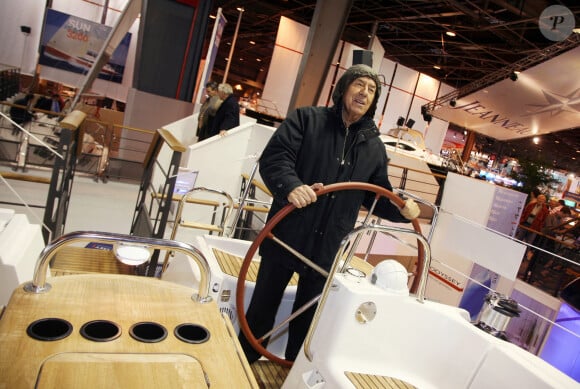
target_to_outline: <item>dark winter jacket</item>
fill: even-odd
[[[230,95],[225,98],[217,110],[217,111],[213,120],[211,130],[208,136],[213,136],[218,134],[222,130],[228,130],[235,127],[239,126],[240,122],[240,112],[238,102],[234,95]]]
[[[27,123],[33,119],[33,115],[28,109],[29,101],[33,98],[30,96],[28,96],[15,101],[14,100],[14,105],[23,106],[28,107],[26,108],[12,106],[10,109],[10,116],[12,120],[18,124],[23,125]]]
[[[332,107],[304,107],[290,113],[273,135],[260,158],[260,175],[275,199],[269,214],[269,219],[288,203],[287,196],[294,189],[302,184],[311,185],[319,182],[325,185],[340,182],[367,182],[392,190],[387,177],[387,157],[384,145],[379,138],[379,132],[371,117],[365,116],[347,130],[342,121],[339,105]],[[350,190],[330,193],[321,197],[307,207],[295,210],[283,219],[273,230],[274,235],[329,271],[341,241],[354,227],[361,205],[370,206],[375,196],[367,192]],[[298,271],[305,268],[296,258],[271,240],[266,238],[259,251],[264,259],[279,261],[282,265]],[[397,222],[409,222],[400,213],[397,207],[383,197],[376,207],[374,213],[381,217]]]

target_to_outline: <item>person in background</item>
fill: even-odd
[[[553,253],[556,251],[557,243],[557,235],[563,231],[560,231],[565,223],[571,219],[571,209],[565,205],[556,207],[557,209],[550,211],[545,220],[542,230],[542,234],[536,241],[537,246],[549,252],[547,253],[543,251],[539,253],[539,260],[545,263],[544,267],[551,267],[554,262],[554,257],[548,253]],[[557,197],[556,199],[556,204],[558,204]]]
[[[34,118],[34,114],[30,110],[30,106],[32,102],[34,95],[31,93],[27,93],[23,98],[15,100],[13,104],[15,105],[10,108],[10,116],[13,121],[19,125],[23,127],[28,123]],[[13,126],[12,135],[17,135],[20,131],[18,127]]]
[[[540,189],[536,187],[534,188],[533,188],[528,197],[528,203],[536,202],[537,198],[541,193]]]
[[[526,227],[528,228],[520,228],[516,234],[516,238],[530,244],[534,242],[537,232],[541,232],[543,228],[545,220],[549,213],[548,207],[546,204],[546,196],[543,194],[539,194],[535,201],[531,201],[525,206],[520,219],[520,226]]]
[[[60,113],[62,110],[64,105],[64,101],[60,96],[58,93],[53,93],[51,97],[51,109],[49,109],[53,112]]]
[[[201,107],[199,112],[197,133],[198,141],[201,141],[207,138],[217,111],[222,101],[218,95],[218,83],[211,81],[205,85],[206,98]]]
[[[330,184],[344,182],[366,182],[392,190],[387,173],[388,159],[385,148],[379,137],[379,131],[373,119],[381,90],[380,77],[367,65],[354,65],[346,71],[338,81],[332,96],[334,107],[302,107],[290,113],[270,139],[259,160],[260,175],[274,197],[268,220],[289,202],[298,208],[284,218],[272,231],[275,236],[329,272],[341,241],[354,226],[362,205],[370,207],[375,195],[364,191],[341,191],[317,198],[316,191]],[[286,287],[294,272],[300,273],[293,312],[320,294],[326,279],[272,240],[266,239],[260,246],[261,261],[253,294],[246,315],[251,332],[259,339],[274,327],[275,317]],[[286,360],[294,361],[306,335],[315,311],[314,305],[289,323],[289,335],[285,355]],[[377,215],[395,222],[409,222],[421,213],[416,203],[409,198],[401,211],[386,198],[381,198],[373,211]],[[241,332],[239,338],[248,361],[252,363],[260,357]]]
[[[37,100],[34,106],[34,108],[45,111],[51,111],[52,103],[52,98],[47,96],[41,95]]]
[[[233,94],[232,86],[226,83],[218,84],[218,95],[222,102],[217,111],[212,124],[209,136],[219,135],[224,136],[227,134],[227,130],[239,126],[240,122],[240,111],[237,99]]]
[[[560,199],[559,199],[556,197],[550,197],[549,201],[548,202],[548,206],[550,214],[555,214],[559,212],[562,208],[563,206],[564,205],[560,203]]]

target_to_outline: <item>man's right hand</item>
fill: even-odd
[[[292,204],[297,208],[302,208],[314,202],[317,200],[317,196],[314,190],[322,189],[322,184],[318,183],[311,186],[306,185],[302,185],[294,189],[287,197],[288,201]]]

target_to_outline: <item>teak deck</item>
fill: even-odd
[[[85,274],[49,278],[52,290],[41,294],[27,293],[20,287],[15,290],[0,320],[0,388],[75,388],[100,383],[105,387],[143,388],[178,387],[213,387],[258,388],[257,383],[240,349],[236,334],[228,319],[220,315],[216,302],[199,303],[192,300],[190,288],[152,278],[122,275]],[[27,335],[27,327],[36,320],[47,318],[64,319],[72,324],[72,332],[65,339],[50,341],[37,340]],[[121,329],[121,335],[111,341],[91,341],[82,336],[79,331],[84,324],[94,320],[107,320],[116,323]],[[167,337],[162,341],[151,343],[135,340],[129,333],[130,327],[139,322],[154,322],[167,329]],[[193,323],[209,330],[209,339],[203,343],[195,344],[185,342],[175,337],[174,330],[179,324]]]

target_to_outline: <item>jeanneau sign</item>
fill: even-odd
[[[580,47],[575,47],[547,61],[521,72],[515,80],[507,78],[483,89],[457,99],[455,107],[445,103],[434,109],[433,116],[499,140],[516,139],[580,127],[580,76]]]

